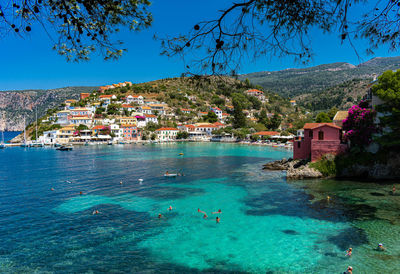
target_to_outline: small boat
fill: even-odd
[[[184,153],[179,153],[179,155],[184,155]]]
[[[65,151],[70,151],[74,148],[71,146],[62,146],[57,148],[56,149],[56,150]]]
[[[110,145],[113,145],[112,141],[110,141],[106,144]]]
[[[53,145],[55,146],[53,147],[57,147],[55,148],[60,147],[63,145],[57,143]]]
[[[164,174],[164,177],[176,177],[179,175],[177,174],[173,174],[167,173],[169,174]]]

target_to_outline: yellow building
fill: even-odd
[[[57,142],[60,143],[64,144],[69,142],[71,138],[72,138],[75,131],[75,126],[73,125],[69,125],[62,128],[57,131]]]
[[[120,124],[123,125],[133,124],[137,124],[137,120],[136,117],[118,117],[117,120],[119,120]]]

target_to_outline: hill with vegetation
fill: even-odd
[[[67,99],[79,99],[79,94],[82,92],[91,92],[98,87],[86,87],[67,87],[54,89],[40,90],[3,91],[0,91],[0,128],[11,131],[19,131],[23,130],[24,124],[24,116],[26,120],[26,126],[35,120],[35,113],[37,108],[38,117],[45,115],[48,109],[58,107]]]
[[[345,105],[342,101],[355,96],[354,92],[355,84],[354,80],[359,80],[364,81],[360,88],[364,90],[365,82],[369,82],[375,77],[387,70],[397,70],[400,66],[400,57],[387,57],[383,58],[374,58],[357,66],[347,63],[337,63],[327,64],[301,69],[289,69],[278,71],[270,71],[258,72],[242,75],[238,78],[243,80],[248,79],[252,84],[259,85],[266,89],[273,91],[284,97],[289,98],[297,97],[304,106],[317,95],[323,94],[324,100],[332,101],[332,104],[325,104],[324,109],[328,109],[334,106]],[[320,109],[324,103],[320,103],[314,102],[319,105],[316,109]],[[336,96],[339,90],[345,92],[340,96]],[[331,91],[335,91],[331,99],[329,95]]]

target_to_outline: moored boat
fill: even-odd
[[[56,149],[56,150],[65,151],[70,151],[74,148],[71,146],[62,146],[57,148]]]

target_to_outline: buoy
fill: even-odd
[[[142,185],[143,179],[138,179],[140,185],[141,183]]]
[[[124,184],[122,183],[124,182],[120,181],[120,185]]]

